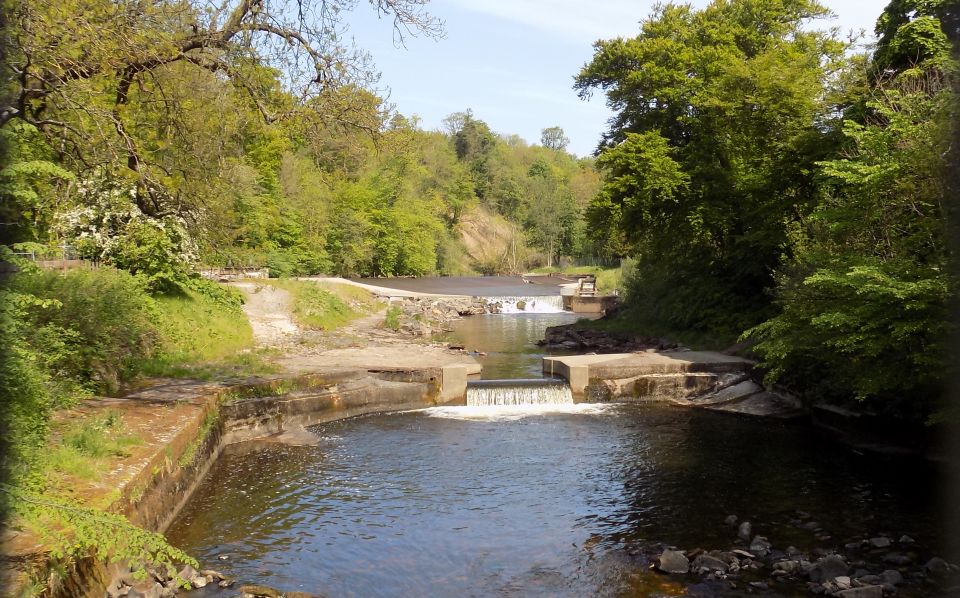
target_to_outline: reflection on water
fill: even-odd
[[[168,532],[173,543],[239,580],[334,596],[618,596],[687,595],[680,579],[652,576],[647,570],[647,557],[665,544],[686,548],[732,548],[737,530],[722,523],[730,513],[752,520],[756,532],[769,537],[775,546],[817,547],[812,533],[789,524],[798,509],[811,513],[838,546],[865,535],[907,533],[928,547],[941,540],[931,517],[935,474],[922,464],[859,454],[804,428],[773,422],[647,405],[608,405],[569,413],[529,414],[515,418],[454,417],[455,411],[429,410],[349,419],[312,428],[322,439],[317,447],[239,444],[224,454]]]
[[[538,378],[542,376],[542,360],[544,349],[536,345],[537,341],[543,339],[545,328],[574,322],[584,316],[567,312],[550,314],[521,314],[476,316],[465,318],[454,323],[453,338],[471,351],[482,351],[487,355],[476,357],[483,367],[482,379],[527,378]]]

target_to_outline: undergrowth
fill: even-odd
[[[296,322],[305,328],[329,331],[343,326],[359,318],[377,311],[381,306],[380,302],[366,290],[350,285],[307,280],[278,279],[269,281],[271,285],[289,292],[293,300],[292,313]]]

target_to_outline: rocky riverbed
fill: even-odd
[[[658,350],[674,350],[683,349],[680,345],[662,338],[645,336],[626,333],[584,328],[579,327],[575,324],[547,327],[545,334],[545,338],[537,344],[550,350],[603,353],[626,353],[651,349]]]
[[[750,521],[741,521],[733,514],[724,522],[731,530],[732,542],[727,548],[718,550],[665,548],[649,562],[651,568],[665,575],[689,577],[695,576],[708,583],[746,593],[793,593],[804,589],[812,595],[836,596],[843,598],[880,598],[897,595],[918,596],[960,596],[960,567],[934,555],[907,535],[878,534],[870,537],[850,538],[838,547],[832,535],[807,513],[798,512],[789,518],[788,525],[808,533],[821,545],[805,551],[792,546],[776,546],[766,537],[757,533]]]

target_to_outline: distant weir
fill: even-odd
[[[538,379],[509,379],[505,380],[485,380],[468,382],[466,394],[467,406],[541,405],[554,405],[573,404],[573,396],[570,388],[566,381]]]
[[[500,313],[507,314],[540,313],[564,313],[563,298],[559,295],[551,296],[525,296],[503,297],[489,297],[485,298],[486,304],[500,303]]]

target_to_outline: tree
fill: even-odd
[[[578,73],[575,86],[583,97],[602,89],[615,114],[601,144],[600,164],[606,180],[591,211],[594,237],[604,239],[608,250],[628,250],[641,260],[630,299],[637,315],[669,329],[715,330],[730,338],[770,312],[765,290],[773,285],[773,273],[789,247],[789,225],[810,210],[817,197],[812,175],[816,161],[828,157],[838,138],[831,108],[822,102],[824,86],[843,57],[844,45],[827,33],[806,30],[805,21],[828,14],[826,8],[811,0],[776,2],[734,0],[716,1],[700,11],[689,5],[661,5],[643,22],[638,37],[596,42],[594,58]],[[675,188],[668,201],[659,191],[646,200],[644,185],[659,179],[651,168],[669,163],[650,154],[654,151],[676,163],[689,184]]]
[[[80,167],[108,164],[115,169],[125,166],[138,185],[136,204],[144,214],[163,215],[183,205],[185,198],[169,188],[175,173],[164,168],[155,154],[183,127],[182,102],[171,101],[166,92],[191,72],[204,74],[209,82],[227,81],[242,93],[266,122],[276,122],[343,85],[373,81],[366,54],[354,48],[345,48],[339,41],[344,26],[343,15],[354,3],[348,0],[308,0],[269,2],[262,0],[229,0],[212,9],[202,2],[115,3],[104,0],[76,1],[63,3],[20,2],[12,21],[18,25],[8,60],[18,82],[11,102],[0,107],[0,127],[14,119],[30,123],[50,137]],[[399,37],[412,33],[439,34],[439,23],[424,12],[420,0],[376,0],[372,4],[379,14],[392,16]],[[167,124],[166,130],[142,125],[143,110],[155,111]],[[278,74],[290,95],[281,95]],[[331,115],[349,120],[349,113]]]
[[[946,196],[943,182],[949,138],[947,122],[952,98],[935,77],[924,87],[889,86],[868,104],[875,116],[865,126],[848,120],[843,131],[852,144],[845,157],[822,162],[826,195],[798,235],[796,256],[782,271],[776,295],[779,314],[747,332],[770,372],[769,379],[787,383],[809,396],[843,403],[855,399],[869,401],[873,409],[919,420],[930,413],[941,379],[947,375],[947,300],[950,289],[944,227]]]
[[[563,129],[558,126],[543,129],[541,133],[541,144],[546,148],[558,151],[565,151],[566,147],[570,141],[565,135]]]

